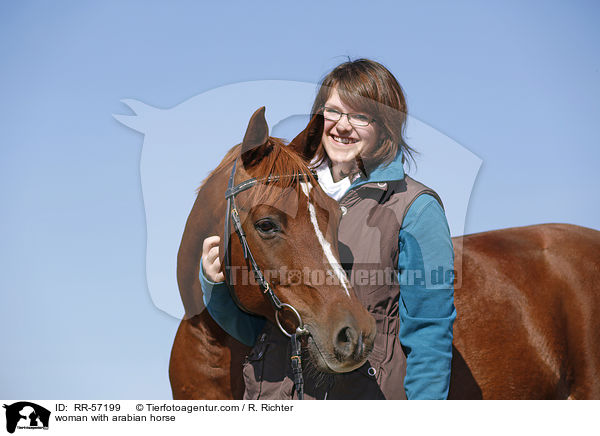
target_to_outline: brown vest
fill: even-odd
[[[304,374],[306,399],[406,399],[404,388],[404,379],[406,372],[406,358],[398,338],[400,323],[398,307],[400,292],[397,273],[399,251],[398,237],[405,216],[410,206],[419,195],[426,193],[432,195],[442,204],[435,192],[406,175],[403,180],[380,183],[368,183],[351,190],[339,201],[343,214],[339,229],[339,245],[340,259],[348,274],[358,298],[376,320],[377,331],[373,350],[365,364],[360,368],[349,373],[331,375],[315,374],[306,367]],[[288,399],[295,398],[289,360],[289,340],[272,323],[267,323],[257,342],[247,357],[243,370],[246,389],[244,399]]]

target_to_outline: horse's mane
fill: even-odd
[[[269,150],[258,163],[248,170],[249,175],[260,180],[272,176],[278,176],[280,178],[267,184],[259,183],[252,191],[252,202],[259,203],[274,204],[286,188],[296,188],[297,194],[300,187],[298,182],[299,176],[308,174],[310,183],[315,187],[317,182],[309,167],[302,157],[289,147],[283,139],[269,136],[266,146]],[[228,151],[222,161],[208,176],[202,183],[197,191],[203,187],[207,180],[223,171],[230,171],[233,161],[239,158],[241,153],[241,144],[238,144]],[[268,189],[275,186],[281,189]],[[242,162],[238,161],[238,168]]]

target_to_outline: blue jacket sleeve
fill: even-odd
[[[401,323],[399,338],[407,357],[407,373],[405,379],[405,389],[408,399],[446,399],[448,395],[452,354],[453,323],[456,317],[453,282],[454,278],[453,264],[454,254],[447,221],[441,205],[431,195],[423,194],[416,199],[407,212],[399,236],[399,263],[400,297],[399,308]]]
[[[204,275],[203,268],[200,268],[200,281],[203,293],[203,301],[209,313],[218,325],[237,340],[248,346],[253,346],[266,321],[264,318],[247,314],[240,309],[238,307],[230,296],[229,291],[225,282],[216,283],[209,280]]]

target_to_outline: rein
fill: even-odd
[[[274,309],[277,326],[291,341],[291,364],[294,377],[294,383],[299,399],[303,400],[303,380],[301,364],[301,346],[299,337],[309,333],[304,326],[299,312],[291,305],[280,301],[254,259],[246,238],[235,202],[236,195],[253,187],[260,182],[270,183],[279,180],[284,177],[298,177],[298,181],[309,182],[309,174],[303,174],[284,176],[269,176],[263,179],[251,178],[237,185],[234,184],[237,159],[234,161],[225,196],[227,203],[227,211],[225,217],[224,240],[225,251],[224,256],[224,272],[228,289],[233,300],[240,309],[246,313],[253,315],[257,315],[243,306],[234,291],[230,275],[231,262],[230,239],[230,223],[233,222],[234,230],[238,236],[243,249],[244,258],[249,262],[256,280],[261,290],[270,302]],[[279,316],[280,312],[285,308],[289,309],[296,317],[299,325],[293,333],[288,333],[282,325]]]

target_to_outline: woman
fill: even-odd
[[[413,151],[402,137],[406,120],[406,104],[402,90],[396,79],[382,64],[361,58],[341,64],[324,78],[311,112],[322,113],[326,119],[322,141],[313,164],[323,191],[339,202],[343,214],[339,228],[340,258],[347,267],[356,294],[376,320],[377,332],[374,349],[365,365],[350,373],[321,378],[306,376],[305,397],[337,399],[446,399],[448,393],[452,352],[452,327],[456,314],[453,302],[453,250],[448,227],[440,199],[435,192],[404,174],[403,164]],[[219,237],[214,236],[204,240],[201,279],[205,303],[211,315],[225,330],[245,344],[253,346],[244,369],[246,387],[245,398],[293,398],[289,369],[279,362],[287,362],[287,338],[262,319],[241,312],[231,300],[221,272],[218,256]],[[384,280],[386,270],[394,272],[393,280]]]

